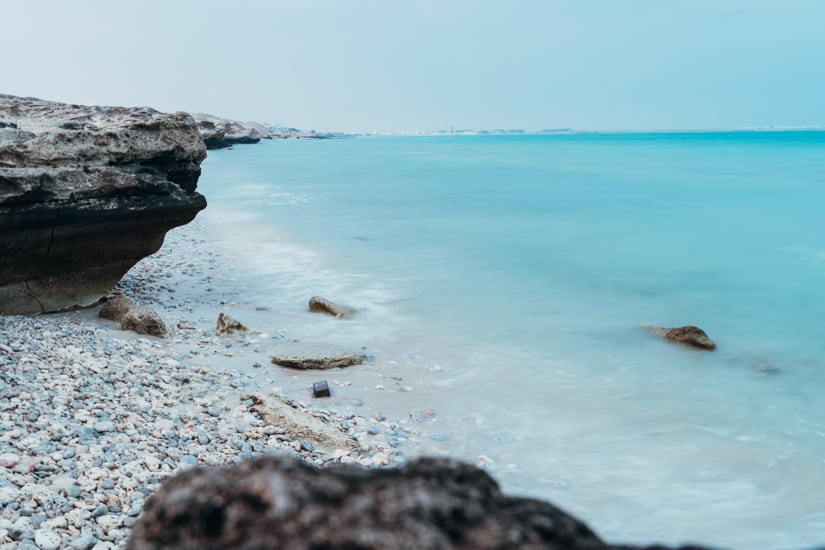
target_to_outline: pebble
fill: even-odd
[[[62,541],[61,536],[53,531],[40,529],[34,533],[34,542],[40,550],[57,550],[60,546]]]

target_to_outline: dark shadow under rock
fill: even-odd
[[[133,529],[127,548],[131,550],[166,549],[316,549],[323,548],[396,549],[489,549],[494,548],[568,550],[632,548],[605,544],[583,523],[549,503],[533,499],[509,497],[501,493],[496,482],[481,469],[455,460],[427,458],[415,461],[400,469],[367,470],[350,466],[336,466],[318,470],[291,458],[270,456],[226,468],[194,468],[166,481],[157,493],[149,499],[144,513]]]

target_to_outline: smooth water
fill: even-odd
[[[507,492],[547,498],[585,520],[604,538],[613,541],[678,543],[689,540],[733,548],[799,548],[825,542],[825,379],[825,215],[825,133],[815,132],[364,138],[337,140],[283,140],[210,153],[200,185],[211,206],[202,214],[220,228],[220,245],[232,253],[235,280],[271,312],[271,323],[291,338],[373,350],[375,361],[367,367],[395,375],[414,391],[386,390],[388,414],[405,414],[415,407],[435,411],[422,452],[446,453],[477,462],[480,455]],[[660,341],[641,327],[701,325],[720,346],[714,353],[694,351]],[[317,294],[357,307],[362,313],[351,321],[323,320],[305,312],[307,297]]]

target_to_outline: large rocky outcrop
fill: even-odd
[[[313,548],[406,549],[514,549],[581,550],[632,548],[605,544],[586,525],[551,504],[533,499],[507,497],[484,471],[470,465],[447,459],[420,459],[401,469],[368,470],[343,465],[317,470],[293,459],[269,456],[228,468],[197,468],[170,478],[148,502],[144,514],[134,527],[127,549],[135,550],[186,549],[249,549],[287,548],[296,550]]]
[[[0,94],[0,314],[52,311],[67,307],[90,304],[106,294],[131,266],[160,247],[167,230],[189,222],[206,204],[204,197],[195,191],[206,149],[192,117],[185,113],[163,114],[148,108],[86,107]]]

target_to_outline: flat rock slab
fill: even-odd
[[[348,355],[313,357],[283,356],[272,357],[271,363],[287,368],[305,370],[323,370],[337,368],[345,368],[363,363],[368,360],[368,356],[363,354],[352,354]]]
[[[649,327],[650,331],[668,340],[691,347],[704,350],[714,350],[716,345],[701,328],[694,326],[684,326],[680,327],[669,328],[661,327]]]
[[[260,394],[252,394],[241,397],[245,401],[252,401],[249,411],[258,414],[266,425],[271,425],[284,429],[287,436],[296,441],[310,441],[315,448],[331,453],[339,448],[349,450],[355,448],[355,442],[336,427],[309,413],[295,406],[290,400],[276,396],[266,397]]]
[[[510,549],[589,550],[633,548],[606,544],[585,524],[548,502],[505,495],[487,472],[468,464],[444,458],[421,458],[400,469],[367,470],[347,465],[316,469],[289,457],[269,456],[226,468],[193,468],[166,481],[150,499],[127,544],[127,550],[198,549],[261,549],[265,548],[314,549]]]

